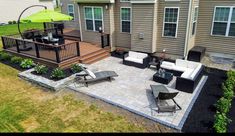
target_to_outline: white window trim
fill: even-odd
[[[98,32],[100,31],[96,31],[95,28],[95,20],[102,21],[102,29],[104,32],[104,20],[103,11],[103,7],[101,6],[85,6],[83,7],[84,13],[85,26],[85,30],[87,31]],[[102,14],[102,19],[95,19],[94,16],[94,8],[101,8]],[[92,21],[91,19],[87,19],[86,17],[85,8],[91,8],[92,10]],[[87,30],[87,27],[86,20],[91,20],[93,23],[93,30]]]
[[[125,3],[130,3],[131,0],[127,1],[120,0],[120,2]]]
[[[132,32],[132,8],[130,7],[120,7],[120,33],[124,33],[131,34]],[[121,12],[123,8],[129,8],[130,10],[130,20],[122,20],[122,12]],[[130,32],[122,32],[122,21],[130,21]]]
[[[74,16],[72,21],[76,20],[75,19],[75,13],[74,9],[75,11],[74,4],[67,4],[67,12],[69,16],[69,13],[73,13]],[[70,12],[69,10],[69,6],[72,6],[73,8],[73,12]]]
[[[164,7],[164,15],[163,19],[164,17],[163,22],[163,26],[162,33],[162,37],[171,38],[177,38],[178,34],[178,31],[179,19],[180,7]],[[174,23],[172,22],[165,22],[165,14],[166,8],[171,8],[178,9],[178,11],[177,20],[175,24],[176,24],[176,33],[175,37],[171,36],[164,36],[165,23]]]
[[[193,21],[192,28],[192,33],[193,31],[193,24],[196,23],[194,33],[195,34],[191,33],[192,36],[195,36],[196,34],[197,27],[198,17],[199,10],[199,6],[196,6],[195,5],[194,10],[193,14],[194,12],[193,16],[193,20],[192,23]],[[196,10],[195,9],[197,8],[197,15],[196,20],[194,20],[195,16],[195,12]]]
[[[212,23],[211,27],[212,25],[211,32],[211,36],[215,36],[226,37],[235,37],[235,36],[229,36],[229,32],[231,23],[235,23],[235,22],[231,21],[232,18],[233,8],[235,8],[235,6],[216,6],[214,7],[214,11]],[[230,8],[229,17],[228,16],[228,21],[216,21],[218,22],[222,22],[227,23],[226,31],[225,35],[217,35],[213,34],[214,26],[215,21],[216,23],[215,18],[215,16],[216,8],[220,8],[218,7]]]

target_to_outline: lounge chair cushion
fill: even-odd
[[[86,70],[87,72],[86,73],[91,77],[94,79],[96,78],[96,75],[91,71],[87,69]]]

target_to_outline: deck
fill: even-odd
[[[107,57],[108,51],[100,47],[89,43],[76,41],[74,40],[69,39],[65,39],[65,44],[60,45],[56,46],[43,44],[28,40],[24,40],[16,38],[8,37],[4,37],[3,35],[2,39],[3,39],[4,50],[17,56],[20,56],[24,58],[30,58],[39,63],[52,67],[56,67],[65,68],[69,67],[73,64],[78,63],[80,63],[83,58],[87,58],[91,57],[93,59],[94,55],[92,54],[98,54],[96,57],[101,54],[104,53]],[[27,48],[31,48],[31,49],[27,51],[21,50],[24,48],[24,44]]]

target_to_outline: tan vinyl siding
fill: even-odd
[[[117,47],[121,47],[129,49],[131,48],[131,34],[129,33],[123,33],[121,32],[121,28],[120,24],[121,26],[120,22],[121,24],[120,15],[120,8],[123,7],[131,7],[131,4],[128,2],[120,2],[120,0],[116,0],[115,3],[115,14],[114,12],[115,20],[115,27],[116,37],[115,35],[116,39],[116,45]]]
[[[166,49],[166,53],[169,54],[178,55],[183,56],[184,54],[185,39],[186,33],[187,20],[188,14],[189,0],[183,0],[174,2],[172,1],[159,0],[158,17],[158,22],[157,24],[159,29],[158,30],[157,39],[157,43],[156,48],[157,46],[157,52],[161,52],[164,49]],[[178,25],[177,36],[176,38],[162,37],[163,28],[164,12],[164,8],[166,7],[179,7],[179,20]]]
[[[196,28],[195,33],[196,34],[192,35],[193,21],[195,9],[195,7],[198,7],[198,11],[199,9],[199,0],[192,0],[193,3],[192,4],[191,14],[190,18],[191,18],[189,26],[189,36],[190,34],[189,39],[187,50],[187,53],[193,46],[194,48],[195,42],[197,31],[197,25]],[[198,20],[197,18],[197,22],[198,24]]]
[[[199,13],[197,32],[196,39],[196,45],[199,46],[204,46],[208,52],[214,52],[219,53],[230,54],[235,55],[235,37],[214,36],[211,36],[212,23],[213,19],[214,9],[215,6],[235,6],[235,1],[233,0],[200,0],[200,4]]]
[[[74,6],[74,20],[70,21],[64,21],[65,27],[67,28],[71,28],[80,29],[79,24],[79,18],[80,18],[78,14],[78,4],[73,2],[75,1],[73,0],[61,0],[61,1],[63,4],[61,11],[62,9],[62,13],[67,14],[68,14],[68,4],[73,4]]]
[[[154,10],[154,4],[133,4],[132,7],[132,14],[133,12],[132,19],[133,23],[132,24],[133,29],[132,30],[132,37],[131,46],[131,50],[145,52],[152,53],[153,49],[152,48],[153,32],[153,28]],[[144,35],[144,39],[139,39],[139,33],[143,33]]]
[[[80,9],[81,21],[82,33],[83,37],[83,41],[101,45],[101,36],[99,32],[92,31],[88,30],[86,30],[85,19],[84,11],[84,7],[89,6],[103,7],[103,23],[104,33],[108,33],[109,35],[110,31],[110,17],[109,12],[110,14],[109,10],[106,10],[105,8],[105,4],[80,4]]]

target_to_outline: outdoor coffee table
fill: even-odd
[[[161,74],[157,72],[157,74],[156,72],[153,76],[153,81],[154,81],[164,84],[168,84],[173,78],[173,73],[168,72],[164,72]]]

